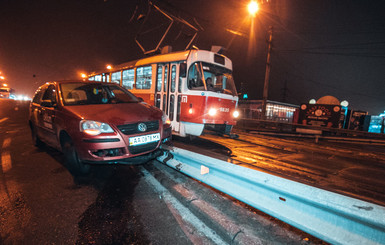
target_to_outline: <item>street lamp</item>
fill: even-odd
[[[253,18],[258,11],[259,9],[258,3],[254,1],[251,1],[248,5],[248,10],[251,16],[252,14]]]
[[[262,119],[266,119],[266,111],[267,103],[268,91],[270,72],[271,64],[270,60],[272,45],[272,40],[273,28],[271,25],[269,28],[268,34],[269,32],[268,46],[265,75],[264,84],[263,94],[262,105]],[[248,5],[248,11],[253,18],[258,11],[259,9],[258,3],[252,0]]]

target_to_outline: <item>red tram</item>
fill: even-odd
[[[169,116],[174,134],[184,137],[201,135],[204,129],[207,129],[230,135],[232,127],[236,124],[235,119],[240,115],[237,110],[238,100],[237,92],[232,75],[232,62],[229,58],[214,52],[202,50],[188,50],[158,55],[121,64],[107,71],[93,74],[89,76],[89,80],[117,83],[124,87],[148,103],[161,109]]]

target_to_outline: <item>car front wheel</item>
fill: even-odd
[[[79,158],[73,143],[69,136],[63,141],[62,146],[62,148],[65,159],[65,161],[68,166],[73,167],[76,174],[85,175],[89,173],[90,173],[91,167],[90,165],[82,162]]]

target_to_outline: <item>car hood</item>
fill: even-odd
[[[142,121],[160,120],[162,116],[162,111],[156,108],[145,103],[122,103],[118,104],[109,104],[87,105],[65,106],[65,110],[73,114],[80,119],[94,120],[97,121],[115,125],[120,125],[134,123]]]

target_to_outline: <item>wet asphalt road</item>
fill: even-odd
[[[1,154],[0,189],[0,244],[272,244],[319,244],[323,242],[309,235],[214,190],[156,161],[150,162],[142,166],[95,166],[88,177],[77,177],[72,174],[71,167],[64,165],[63,155],[56,150],[46,147],[40,149],[33,147],[27,122],[28,104],[0,101],[0,140]]]
[[[170,212],[165,212],[167,207],[159,201],[159,195],[154,190],[141,180],[142,174],[140,167],[120,166],[98,166],[93,168],[92,174],[86,177],[75,177],[71,173],[71,167],[64,165],[63,155],[56,150],[46,147],[39,149],[33,146],[27,124],[27,108],[25,104],[18,105],[13,100],[10,107],[2,105],[2,117],[7,116],[2,122],[0,130],[1,154],[2,152],[0,179],[0,244],[147,244],[154,243],[148,233],[155,234],[159,232],[165,233],[155,237],[156,243],[167,244],[177,239],[179,244],[188,244],[189,240],[184,235]],[[168,227],[174,225],[173,231],[167,234],[162,227]],[[141,208],[141,204],[150,208],[152,212],[147,212]],[[142,223],[145,219],[147,224]],[[153,231],[154,226],[157,230]]]

